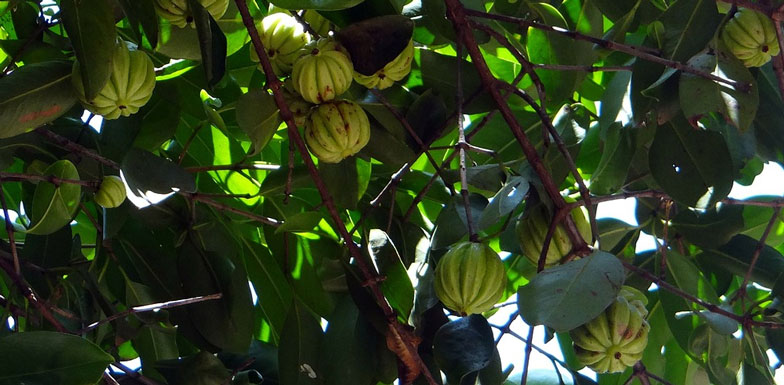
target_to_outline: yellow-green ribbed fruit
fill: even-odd
[[[317,104],[323,103],[334,99],[348,89],[353,79],[353,64],[341,46],[333,38],[323,38],[310,44],[303,49],[303,55],[295,61],[292,74],[293,87],[306,101]]]
[[[721,36],[723,41],[732,54],[742,61],[746,67],[758,67],[767,63],[772,57],[777,55],[780,51],[774,25],[768,17],[761,13],[751,9],[740,8],[725,25]]]
[[[551,216],[546,206],[541,203],[527,209],[523,216],[516,225],[516,232],[524,254],[533,264],[537,264],[543,248],[545,238],[551,222]],[[557,225],[547,251],[545,268],[551,267],[558,264],[573,248],[563,223]],[[579,232],[586,241],[590,243],[591,239],[591,228],[587,218],[587,213],[583,207],[578,207],[571,211],[571,215]]]
[[[193,23],[194,19],[193,14],[188,4],[188,0],[154,0],[155,11],[163,18],[168,20],[171,24],[181,28],[187,25],[195,26]],[[199,2],[212,16],[216,20],[222,17],[228,8],[229,0],[199,0]]]
[[[120,43],[115,48],[112,60],[112,71],[106,84],[94,99],[90,100],[86,99],[82,78],[78,62],[74,64],[72,75],[72,82],[78,98],[86,109],[107,119],[116,119],[122,116],[128,116],[135,113],[148,102],[152,95],[155,85],[155,75],[153,63],[146,53],[136,50],[130,52],[125,43]]]
[[[114,208],[119,206],[126,200],[126,191],[125,186],[121,178],[113,175],[105,176],[94,197],[94,202],[105,208]]]
[[[503,294],[506,284],[506,275],[504,266],[498,254],[487,245],[482,243],[464,242],[453,246],[439,261],[435,270],[434,286],[436,295],[446,307],[456,311],[462,316],[484,312],[490,310],[500,299]]]
[[[367,88],[373,88],[384,89],[393,85],[395,81],[399,81],[410,73],[414,52],[413,40],[410,40],[408,44],[400,54],[392,61],[388,63],[374,74],[369,76],[361,74],[358,72],[354,71],[354,80]]]
[[[636,298],[639,292],[632,288],[624,287],[614,302],[601,314],[589,322],[571,331],[570,336],[574,343],[574,347],[578,360],[598,373],[606,373],[621,372],[632,366],[642,358],[643,351],[647,345],[650,327],[645,318],[647,311],[641,313],[640,308],[645,309],[645,305],[638,299],[628,300],[629,297]]]
[[[321,162],[330,163],[337,163],[348,157],[357,153],[368,143],[370,135],[370,129],[368,117],[364,111],[358,104],[348,101],[336,101],[322,104],[312,110],[305,123],[305,140],[310,150]]]
[[[322,16],[315,10],[305,10],[302,16],[303,20],[309,25],[314,32],[323,37],[328,36],[331,29],[331,22],[327,19]]]
[[[294,62],[301,55],[300,51],[306,44],[310,42],[310,35],[305,32],[303,26],[292,16],[286,13],[272,13],[261,20],[256,26],[274,71],[277,76],[283,76],[290,73]],[[250,57],[253,62],[260,62],[254,46],[250,44]]]

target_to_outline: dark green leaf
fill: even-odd
[[[188,0],[188,5],[193,15],[194,23],[196,27],[201,53],[201,58],[205,73],[208,86],[212,88],[222,79],[226,71],[227,43],[226,37],[216,21],[198,0]]]
[[[447,382],[451,384],[462,384],[464,378],[488,366],[493,359],[495,348],[492,331],[484,316],[474,314],[448,323],[440,327],[434,338],[433,347],[434,356],[439,366],[447,376]]]
[[[154,0],[119,0],[124,12],[127,16],[132,26],[132,30],[141,42],[140,30],[143,31],[152,49],[155,49],[158,42],[159,26],[157,21],[157,17],[154,6]]]
[[[704,48],[713,37],[721,19],[715,3],[703,0],[687,0],[676,2],[666,10],[660,19],[665,28],[665,41],[664,50],[667,58],[679,61],[685,61]]]
[[[319,350],[323,337],[322,330],[316,318],[307,311],[305,307],[295,301],[291,306],[282,331],[278,358],[279,362],[280,380],[280,385],[292,385],[323,384],[323,374],[320,368],[319,357]]]
[[[414,303],[414,290],[405,267],[403,263],[396,247],[388,235],[380,229],[372,229],[369,234],[368,239],[368,250],[376,265],[380,274],[386,278],[381,284],[381,288],[390,305],[397,311],[399,319],[403,322],[407,322]]]
[[[338,31],[335,35],[336,39],[348,50],[356,72],[369,76],[374,74],[398,56],[408,44],[412,35],[414,24],[408,17],[397,15],[387,15],[360,21]]]
[[[61,0],[59,4],[63,23],[75,52],[82,78],[86,100],[92,100],[101,91],[108,80],[112,70],[112,61],[116,39],[115,23],[109,3],[103,0]]]
[[[636,151],[636,134],[634,129],[630,127],[623,127],[620,123],[616,123],[610,125],[607,130],[600,162],[597,168],[591,176],[590,184],[592,193],[599,195],[605,195],[613,193],[617,191],[624,185],[631,161]]]
[[[303,212],[287,217],[284,223],[275,230],[276,233],[286,232],[307,232],[312,230],[320,222],[323,217],[321,213],[317,212]]]
[[[276,0],[270,2],[273,4],[284,9],[307,9],[330,10],[339,10],[353,7],[363,2],[360,0]]]
[[[134,148],[129,151],[122,162],[122,171],[126,182],[131,191],[142,196],[148,191],[160,194],[170,193],[174,189],[185,192],[195,192],[196,188],[193,176],[176,164],[166,159],[156,156],[150,152]]]
[[[335,308],[334,312],[329,318],[329,323],[321,345],[320,358],[321,367],[323,374],[324,384],[328,385],[353,384],[372,384],[374,375],[376,333],[372,326],[367,322],[349,296],[344,296]]]
[[[251,140],[253,144],[253,154],[260,152],[272,138],[280,125],[281,121],[278,108],[272,96],[267,91],[260,89],[253,89],[243,95],[237,100],[236,115],[237,123]]]
[[[31,223],[27,232],[31,234],[44,235],[53,233],[69,223],[78,208],[81,197],[81,186],[73,183],[63,183],[58,186],[47,182],[40,182],[35,191],[31,213]],[[79,175],[75,166],[69,160],[62,160],[54,163],[45,170],[44,175],[62,179],[79,180]]]
[[[703,264],[711,264],[740,277],[744,277],[750,265],[751,259],[758,244],[757,240],[744,235],[736,235],[726,244],[715,250],[707,250],[697,255],[697,259]],[[765,245],[760,252],[758,259],[751,272],[751,280],[772,289],[784,270],[784,257],[777,250]]]

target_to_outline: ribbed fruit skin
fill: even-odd
[[[126,191],[124,183],[120,177],[112,175],[104,176],[104,178],[99,188],[94,197],[94,202],[105,208],[114,208],[119,206],[126,200]]]
[[[545,205],[537,204],[526,211],[516,226],[516,232],[524,254],[532,263],[537,264],[543,247],[545,238],[551,222],[550,214]],[[551,267],[559,263],[572,249],[572,244],[562,223],[556,227],[547,252],[545,268]],[[584,208],[579,207],[572,210],[571,216],[584,240],[590,243],[591,239],[591,228]]]
[[[330,163],[337,163],[348,157],[357,153],[368,143],[370,135],[370,127],[367,115],[359,105],[353,102],[344,100],[320,104],[312,110],[305,123],[305,140],[310,150],[321,162]]]
[[[323,103],[334,99],[348,89],[353,79],[353,64],[341,46],[333,38],[323,38],[303,48],[303,55],[296,60],[292,71],[292,79],[294,88],[306,101],[316,104]]]
[[[410,73],[414,52],[413,40],[410,40],[408,44],[400,54],[395,59],[388,63],[374,74],[369,76],[361,74],[358,72],[354,71],[354,80],[367,88],[373,88],[384,89],[393,85],[395,81],[401,80]]]
[[[764,65],[774,56],[778,55],[780,50],[773,23],[768,17],[761,13],[751,9],[740,8],[725,25],[721,35],[722,40],[732,54],[742,61],[746,67],[758,67]]]
[[[310,42],[310,35],[304,31],[303,27],[292,15],[285,13],[272,13],[261,20],[256,26],[274,71],[277,76],[283,76],[291,73],[292,67],[295,60],[299,57],[301,49]],[[254,47],[251,43],[250,48],[250,57],[252,61],[259,62],[259,58]]]
[[[505,268],[498,254],[487,245],[482,243],[464,242],[454,246],[439,260],[435,270],[434,286],[436,295],[446,307],[454,310],[462,316],[484,312],[490,310],[502,296],[506,285],[506,277]]]
[[[305,10],[302,17],[303,19],[311,28],[314,31],[319,35],[323,37],[328,37],[331,29],[331,22],[320,14],[315,10],[309,9],[311,10]]]
[[[642,358],[643,351],[647,345],[650,327],[645,318],[648,312],[645,304],[647,300],[644,295],[635,289],[624,286],[614,302],[602,313],[594,319],[570,332],[577,358],[584,365],[589,367],[598,373],[606,373],[621,372],[632,366]]]
[[[154,4],[157,14],[163,18],[168,20],[171,24],[181,28],[187,25],[194,26],[193,21],[193,15],[188,4],[188,0],[155,0]],[[199,2],[212,16],[216,20],[222,17],[225,13],[229,4],[229,0],[199,0]]]
[[[87,100],[85,94],[80,70],[78,62],[73,63],[72,81],[76,94],[86,109],[109,120],[116,119],[122,116],[129,116],[135,113],[148,102],[152,95],[155,85],[155,74],[153,62],[146,53],[136,50],[132,51],[128,49],[125,43],[120,43],[115,48],[112,61],[112,71],[109,79],[106,84],[93,100]]]

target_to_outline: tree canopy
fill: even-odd
[[[283,385],[478,384],[771,384],[784,350],[784,197],[729,198],[733,184],[752,186],[766,163],[784,164],[784,55],[781,32],[784,7],[778,0],[550,0],[13,0],[0,2],[0,202],[4,219],[0,256],[0,384],[279,384]],[[595,215],[600,204],[634,198],[637,225]],[[515,375],[502,365],[499,338],[521,338],[527,348],[503,359],[515,362]],[[553,362],[552,379],[529,377],[529,361],[537,355]],[[541,352],[533,328],[558,341],[563,359]],[[516,309],[506,324],[490,324],[486,319],[504,306]],[[656,250],[636,250],[641,235],[655,238]],[[529,336],[516,335],[509,326],[522,321],[532,326]],[[140,369],[122,364],[138,357]]]

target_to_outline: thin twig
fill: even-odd
[[[93,151],[66,138],[44,128],[39,128],[34,131],[48,140],[63,148],[79,155],[93,159],[104,165],[114,169],[119,170],[120,168],[119,164],[111,160],[100,155]]]
[[[184,170],[193,173],[211,171],[221,171],[225,170],[228,171],[251,170],[265,170],[272,171],[280,169],[280,165],[268,164],[261,164],[257,163],[251,164],[243,164],[222,165],[197,166],[191,167],[185,167]]]
[[[14,270],[16,274],[21,274],[20,263],[17,250],[15,238],[15,230],[10,218],[4,190],[2,186],[4,178],[0,177],[0,203],[2,207],[5,225],[6,230],[13,260],[13,264]]]
[[[458,41],[456,45],[457,49],[456,88],[457,88],[456,95],[458,136],[459,170],[461,185],[460,193],[463,199],[463,205],[465,210],[467,231],[469,235],[469,239],[474,242],[478,241],[476,230],[473,225],[473,222],[468,185],[466,159],[466,137],[464,127],[464,117],[462,111],[462,98],[463,100],[461,71],[462,61],[462,49],[463,45]]]
[[[524,365],[522,374],[521,379],[521,385],[526,385],[528,376],[532,350],[534,345],[532,341],[534,333],[535,326],[529,325],[529,329],[525,351]]]
[[[214,201],[208,198],[205,194],[195,193],[180,192],[180,194],[195,201],[203,203],[221,210],[233,213],[259,222],[265,224],[277,227],[284,223],[276,219],[255,214],[235,208],[226,204]]]
[[[0,180],[11,181],[24,181],[47,182],[59,186],[63,184],[71,184],[78,185],[92,189],[96,189],[100,183],[99,181],[85,181],[74,179],[58,178],[60,177],[51,176],[15,173],[4,172],[0,172]]]
[[[774,209],[773,213],[754,250],[750,263],[738,292],[739,293],[735,298],[741,297],[742,299],[746,294],[746,287],[750,279],[759,257],[764,247],[772,229],[779,217],[779,210]]]

